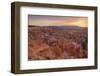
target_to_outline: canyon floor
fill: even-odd
[[[70,26],[30,26],[29,24],[28,29],[28,60],[46,60],[61,59],[72,59],[87,58],[88,56],[88,52],[87,48],[88,42],[88,38],[86,37],[88,37],[87,33],[88,31],[86,27]]]

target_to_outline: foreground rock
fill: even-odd
[[[87,58],[88,53],[87,49],[87,45],[85,44],[88,44],[84,41],[86,41],[87,32],[87,29],[82,29],[80,30],[75,28],[75,30],[73,29],[68,30],[54,29],[56,30],[49,28],[51,27],[45,27],[47,28],[41,27],[29,27],[28,30],[28,59],[31,60],[45,60],[60,59],[74,59],[83,58]],[[84,43],[84,47],[83,45]]]

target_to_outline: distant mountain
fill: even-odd
[[[79,30],[83,29],[83,27],[75,26],[69,26],[71,25],[63,26],[64,25],[58,26],[39,26],[33,25],[29,25],[29,27],[38,27],[42,28],[42,27],[46,29],[50,28],[48,29],[59,30]]]
[[[81,30],[82,28],[83,27],[75,26],[47,26],[53,29],[60,30]]]

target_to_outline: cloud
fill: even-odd
[[[88,18],[86,17],[76,17],[62,16],[50,16],[36,15],[29,15],[28,17],[28,21],[29,25],[33,25],[42,26],[53,26],[66,25],[64,26],[70,25],[74,26],[87,27],[88,25]]]

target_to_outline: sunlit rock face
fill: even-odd
[[[53,27],[49,26],[29,26],[28,29],[28,60],[46,60],[61,59],[72,59],[87,58],[88,56],[87,43],[88,45],[87,40],[87,29],[86,27],[70,26],[72,27],[68,26],[51,26]]]

